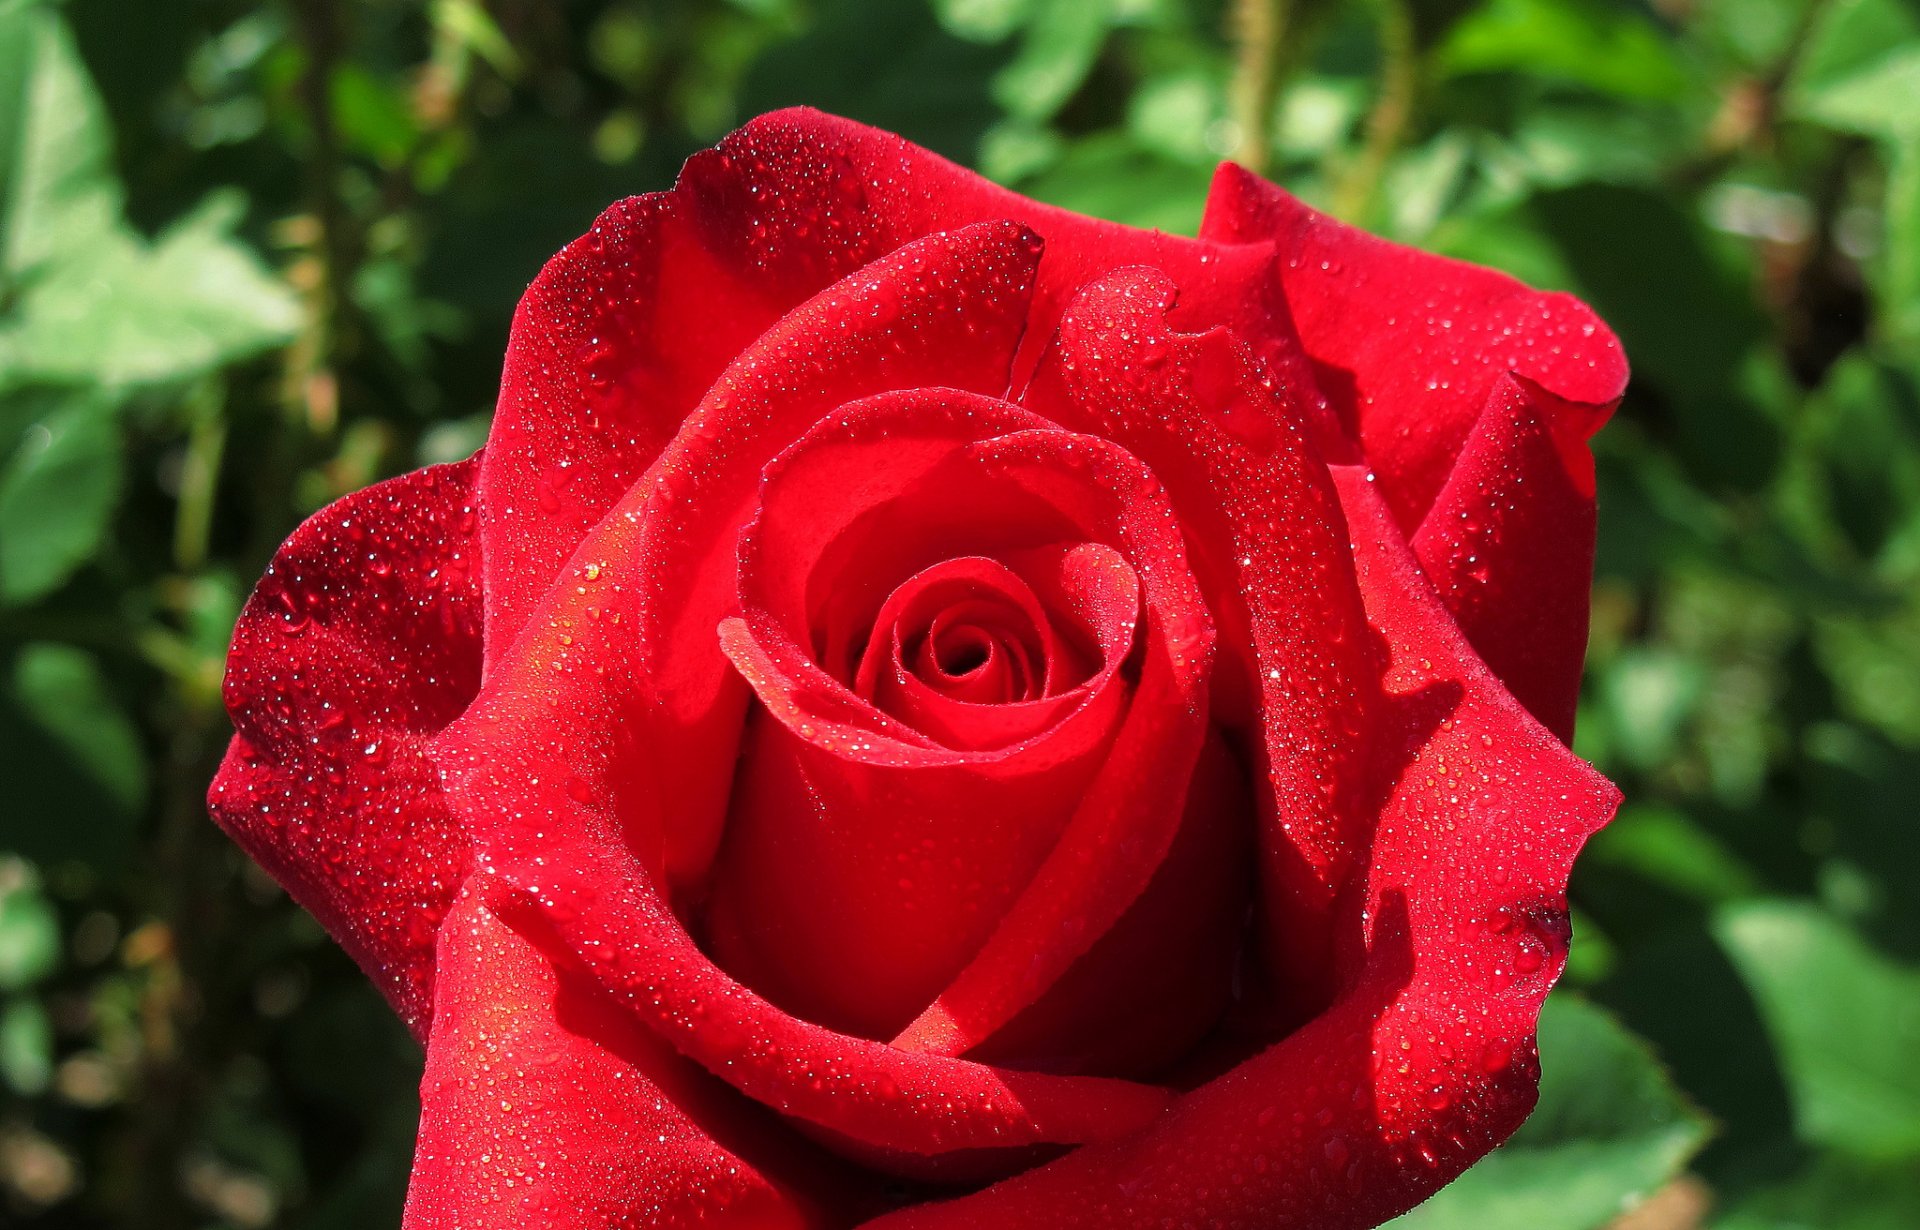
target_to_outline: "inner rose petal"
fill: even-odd
[[[1007,552],[1003,559],[972,556],[946,560],[923,569],[893,590],[880,610],[851,684],[855,695],[944,746],[982,751],[1040,736],[1086,702],[1090,688],[1102,686],[1130,649],[1138,605],[1138,584],[1125,560],[1103,544],[1081,543]],[[1098,612],[1085,601],[1091,586],[1114,589]]]
[[[722,646],[757,695],[705,921],[707,946],[725,968],[792,1014],[877,1039],[924,1020],[911,1049],[940,1050],[956,1037],[986,1038],[1065,973],[1138,898],[1181,830],[1205,721],[1204,682],[1211,633],[1172,524],[1144,467],[1108,445],[1064,432],[1011,406],[939,389],[870,400],[830,417],[768,469],[760,507],[742,535],[739,617],[723,626]],[[1230,868],[1245,801],[1236,792],[1206,789],[1193,823],[1229,838],[1191,846]],[[1228,976],[1207,965],[1209,987],[1180,997],[1176,1022],[1153,1037],[1188,1039],[1217,1015]],[[1028,1017],[1019,1050],[1072,1069],[1074,1041],[1054,1032],[1064,1013]],[[1052,951],[1004,968],[1007,926],[1043,932]],[[1151,1070],[1156,1045],[1102,1047],[1136,1070]],[[1119,1020],[1164,1014],[1122,994],[1110,1006]],[[1198,969],[1183,931],[1168,964]],[[1239,881],[1193,877],[1237,903]],[[1206,760],[1209,779],[1239,771],[1223,756]],[[1195,915],[1200,902],[1181,899],[1162,918]],[[1151,693],[1145,709],[1133,708],[1137,687]]]

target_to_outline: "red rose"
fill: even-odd
[[[1564,889],[1575,850],[1613,811],[1615,791],[1568,751],[1593,547],[1593,472],[1586,442],[1620,395],[1627,371],[1613,336],[1578,302],[1349,230],[1233,165],[1220,170],[1199,241],[1133,230],[1022,200],[890,135],[804,110],[763,117],[691,162],[672,191],[619,203],[547,266],[519,305],[492,435],[481,457],[396,478],[317,513],[285,545],[239,621],[226,688],[238,734],[211,795],[215,815],[364,965],[428,1048],[409,1228],[828,1225],[932,1227],[1371,1226],[1419,1201],[1514,1130],[1536,1096],[1535,1018],[1569,938]]]

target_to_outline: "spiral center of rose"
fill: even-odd
[[[999,560],[976,556],[946,560],[922,570],[895,589],[876,616],[850,686],[881,711],[919,729],[930,705],[945,702],[966,705],[1026,705],[1062,694],[1084,683],[1088,674],[1087,630],[1049,609],[1022,574]]]

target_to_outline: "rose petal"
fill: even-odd
[[[1440,491],[1500,376],[1514,371],[1566,400],[1612,409],[1624,390],[1628,370],[1616,338],[1583,303],[1565,294],[1538,292],[1497,271],[1433,255],[1365,233],[1312,210],[1278,187],[1229,162],[1215,176],[1201,231],[1203,239],[1236,242],[1271,239],[1280,253],[1275,269],[1321,389],[1362,446],[1400,526],[1410,534]]]
[[[922,1230],[982,1226],[1085,1230],[1192,1224],[1308,1225],[1325,1230],[1376,1226],[1412,1206],[1484,1154],[1523,1121],[1537,1094],[1536,1018],[1565,958],[1565,883],[1575,853],[1617,806],[1617,792],[1520,709],[1459,636],[1412,558],[1388,509],[1360,469],[1339,466],[1336,481],[1351,525],[1369,617],[1392,653],[1385,683],[1380,770],[1392,781],[1372,844],[1363,915],[1351,920],[1365,941],[1344,949],[1344,994],[1333,1007],[1264,1053],[1188,1095],[1138,1137],[1087,1147],[966,1198],[904,1210],[869,1223],[870,1230]]]
[[[1194,768],[1180,830],[1146,888],[1113,926],[1030,1005],[968,1053],[977,1060],[1042,1071],[1145,1077],[1169,1071],[1169,1061],[1185,1060],[1204,1036],[1220,1023],[1232,999],[1253,888],[1253,818],[1245,768],[1216,735],[1211,736]]]
[[[961,1054],[981,1042],[1040,997],[1140,897],[1174,841],[1207,722],[1207,683],[1212,661],[1213,627],[1186,563],[1180,528],[1154,476],[1140,462],[1106,440],[1055,431],[1026,431],[982,444],[971,451],[989,472],[1042,493],[1065,486],[1089,488],[1103,495],[1101,538],[1121,549],[1140,578],[1147,625],[1134,695],[1107,760],[1051,853],[976,955],[932,1004],[896,1038],[895,1045],[932,1053]]]
[[[403,1230],[598,1230],[610,1226],[785,1228],[793,1230],[816,1221],[803,1198],[742,1158],[742,1146],[767,1146],[747,1104],[689,1064],[605,997],[598,987],[560,977],[549,958],[468,894],[456,905],[441,932],[438,1001],[422,1087],[422,1115]],[[788,1146],[790,1169],[809,1151]]]
[[[357,492],[314,514],[283,545],[239,617],[227,665],[224,696],[237,733],[209,793],[209,807],[222,828],[311,912],[368,974],[417,1036],[425,1037],[431,1013],[435,933],[466,872],[469,843],[458,818],[450,814],[423,744],[463,709],[478,687],[481,653],[478,545],[470,501],[476,461],[414,472]]]
[[[1179,513],[1196,571],[1221,628],[1221,665],[1214,682],[1218,721],[1239,734],[1251,757],[1263,827],[1260,844],[1264,952],[1295,1020],[1325,1004],[1328,993],[1328,909],[1350,874],[1363,837],[1365,698],[1374,671],[1342,518],[1321,465],[1304,437],[1305,412],[1294,386],[1281,384],[1229,332],[1176,333],[1169,317],[1176,286],[1160,271],[1137,269],[1113,273],[1086,288],[1064,316],[1055,342],[1023,400],[1035,410],[1066,425],[1114,440],[1150,465]]]
[[[1074,539],[1104,531],[1010,483],[994,481],[975,445],[978,437],[1042,422],[1004,403],[943,390],[867,398],[827,417],[767,470],[760,509],[741,535],[740,617],[722,630],[727,653],[763,701],[742,764],[725,847],[708,902],[709,940],[727,967],[792,1011],[851,1032],[888,1037],[923,1008],[979,947],[1043,861],[1110,751],[1129,689],[1116,673],[1132,647],[1140,606],[1135,572],[1113,551],[1085,543],[1071,550],[1027,546],[1034,534]],[[813,659],[806,594],[836,601],[920,567],[919,554],[975,549],[1019,559],[1045,587],[1081,589],[1076,601],[1108,610],[1094,616],[1101,668],[1072,692],[1031,705],[983,706],[947,701],[945,708],[1048,719],[1020,740],[938,739],[879,710]],[[1084,565],[1102,567],[1099,577],[1078,577]],[[1068,571],[1050,584],[1043,565]],[[1016,514],[1004,523],[986,509]]]
[[[555,588],[462,719],[436,739],[434,757],[501,883],[541,900],[560,940],[641,1018],[712,1072],[766,1103],[859,1141],[915,1152],[1091,1139],[1135,1127],[1156,1113],[1165,1095],[1152,1087],[1082,1078],[1045,1078],[913,1055],[791,1019],[723,974],[692,942],[662,894],[663,869],[704,867],[716,837],[743,706],[712,632],[731,595],[725,540],[745,519],[762,464],[834,405],[893,387],[1004,387],[1006,364],[1025,320],[1026,291],[1039,250],[1030,233],[1008,224],[987,224],[913,243],[796,309],[732,366],[655,466],[574,555],[578,583]]]
[[[587,533],[653,461],[728,363],[786,312],[857,269],[927,235],[1003,218],[1026,223],[1049,240],[1033,296],[1023,372],[1039,354],[1065,301],[1087,278],[1122,264],[1151,263],[1177,274],[1195,327],[1225,323],[1256,344],[1295,354],[1285,301],[1270,275],[1271,243],[1210,244],[1094,219],[1025,199],[892,134],[798,107],[758,117],[688,162],[673,190],[619,201],[540,272],[516,311],[479,497],[488,557],[488,644],[505,650]]]
[[[964,1025],[896,1043],[958,1055],[1030,1003],[1115,921],[1145,886],[1172,839],[1202,727],[1208,629],[1171,525],[1141,469],[1103,442],[1043,429],[990,438],[1042,420],[989,400],[936,392],[870,400],[827,419],[768,472],[762,513],[743,534],[742,595],[746,616],[729,635],[729,653],[792,738],[766,734],[749,757],[712,908],[720,950],[825,1019],[870,1031],[927,979],[958,975],[917,1027],[959,1019]],[[1119,554],[1075,552],[1068,559],[1127,568],[1125,605],[1098,597],[1102,665],[1078,710],[1032,742],[971,754],[917,745],[809,658],[805,595],[858,591],[861,577],[900,575],[919,564],[887,557],[889,545],[931,550],[1007,549],[1001,532],[1112,544]],[[1148,628],[1140,684],[1115,744],[1112,672],[1128,654],[1140,608],[1135,581],[1144,586]],[[853,575],[815,572],[822,558],[855,566]],[[1104,577],[1087,579],[1088,595],[1112,588]]]
[[[730,366],[669,446],[575,554],[568,583],[553,587],[517,642],[494,657],[485,688],[459,733],[444,741],[443,769],[488,780],[520,762],[508,795],[527,790],[526,777],[567,784],[576,795],[613,804],[624,836],[676,889],[697,883],[710,863],[723,820],[746,695],[719,650],[714,630],[733,600],[732,540],[751,507],[762,466],[834,405],[892,388],[943,385],[1000,393],[1025,317],[1026,294],[1038,255],[1037,240],[1003,222],[931,237],[901,249],[790,313]],[[502,814],[488,790],[476,790],[483,813]]]
[[[1593,461],[1586,442],[1604,419],[1604,412],[1563,400],[1518,376],[1501,376],[1455,466],[1411,540],[1415,555],[1479,655],[1521,703],[1564,741],[1570,742],[1586,644],[1596,524]]]
[[[772,1108],[864,1145],[919,1155],[1113,1138],[1137,1130],[1163,1109],[1167,1094],[1153,1086],[1099,1078],[1046,1076],[908,1052],[795,1019],[728,977],[706,958],[653,890],[644,869],[631,856],[585,839],[552,839],[538,862],[503,865],[492,898],[512,913],[522,898],[534,902],[556,940],[635,1015],[687,1056],[735,1088]]]

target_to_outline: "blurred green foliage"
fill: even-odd
[[[463,455],[482,440],[512,306],[538,265],[616,196],[665,186],[683,156],[759,110],[802,101],[894,129],[1040,197],[1129,222],[1191,231],[1215,161],[1235,155],[1323,206],[1400,240],[1498,266],[1590,299],[1624,337],[1637,377],[1617,420],[1601,437],[1602,539],[1580,750],[1623,785],[1630,803],[1577,871],[1575,962],[1543,1025],[1543,1109],[1494,1157],[1405,1222],[1433,1229],[1911,1227],[1920,1224],[1920,748],[1920,4],[1912,0],[650,0],[0,0],[0,1223],[52,1227],[358,1227],[396,1224],[408,1160],[418,1053],[347,960],[205,821],[201,796],[226,734],[217,683],[236,606],[282,536],[319,504],[391,472]]]

